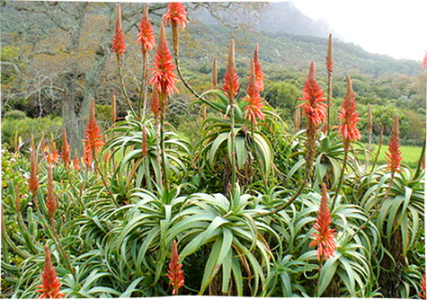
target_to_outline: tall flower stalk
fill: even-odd
[[[34,143],[33,138],[32,141],[31,145],[30,162],[30,176],[28,180],[28,185],[32,195],[33,202],[36,206],[37,192],[39,185],[38,179],[37,177],[38,173],[37,152]]]
[[[426,274],[423,275],[423,280],[421,286],[422,293],[419,292],[418,294],[422,299],[426,299],[427,298],[426,285]]]
[[[327,53],[326,60],[326,68],[328,77],[327,94],[327,122],[326,127],[327,125],[327,131],[328,135],[329,135],[331,123],[330,112],[330,110],[332,102],[332,75],[334,66],[333,57],[333,49],[332,34],[329,34]]]
[[[391,173],[391,178],[393,179],[396,172],[400,172],[401,171],[402,151],[400,150],[399,127],[399,118],[397,114],[395,117],[394,124],[392,132],[392,135],[389,142],[388,152],[386,154],[387,168]]]
[[[83,141],[85,146],[84,148],[85,162],[89,168],[92,164],[92,160],[96,158],[97,153],[99,153],[101,148],[104,144],[103,140],[103,136],[100,131],[99,126],[98,128],[95,112],[96,108],[95,107],[95,101],[92,97],[91,102],[89,116],[89,120],[85,134],[85,138]]]
[[[249,120],[253,125],[257,125],[257,120],[264,120],[266,115],[262,112],[262,108],[265,106],[259,92],[259,84],[257,84],[257,80],[255,70],[255,64],[251,62],[250,75],[249,80],[249,84],[247,90],[247,96],[244,97],[243,100],[248,102],[244,109],[245,115],[244,113],[244,118]]]
[[[131,112],[134,117],[137,118],[137,116],[134,110],[131,102],[126,90],[122,73],[122,56],[125,52],[126,46],[125,37],[122,26],[121,13],[121,8],[120,4],[117,4],[116,17],[116,22],[113,40],[112,42],[113,46],[112,47],[112,51],[116,53],[116,57],[118,64],[118,70],[121,86],[122,92],[128,105]]]
[[[65,165],[66,169],[68,169],[71,163],[70,149],[70,145],[69,145],[65,128],[63,129],[62,142],[62,146],[61,157]]]
[[[326,184],[323,184],[322,189],[322,196],[317,218],[316,222],[313,227],[317,232],[312,234],[314,240],[310,243],[310,247],[317,246],[317,256],[319,261],[326,260],[334,254],[336,247],[334,240],[334,236],[337,234],[334,229],[331,229],[330,226],[332,220],[329,208],[328,199],[327,189]]]
[[[42,285],[38,286],[36,292],[40,294],[38,298],[40,299],[57,298],[62,298],[66,295],[60,292],[60,287],[61,285],[51,261],[51,253],[49,247],[45,244],[45,261],[41,276],[42,278]]]
[[[311,171],[312,165],[314,161],[316,153],[316,135],[320,124],[325,121],[326,115],[326,109],[327,105],[325,103],[324,92],[316,81],[315,72],[315,63],[311,61],[308,77],[306,81],[302,92],[303,96],[300,100],[305,102],[298,106],[298,108],[302,108],[302,115],[306,117],[307,121],[306,134],[307,138],[306,145],[306,169],[307,177]]]
[[[172,60],[171,52],[168,47],[164,25],[161,22],[159,39],[154,62],[154,67],[152,70],[152,77],[149,83],[153,85],[153,89],[157,89],[158,93],[159,106],[160,110],[160,147],[162,159],[163,179],[166,187],[169,188],[168,173],[166,162],[166,158],[164,140],[164,123],[166,108],[169,96],[174,92],[179,92],[175,85],[176,79],[174,72],[176,68]]]
[[[177,294],[179,289],[183,286],[185,279],[184,274],[184,270],[183,272],[182,267],[183,265],[179,263],[179,257],[177,245],[176,241],[174,240],[173,242],[171,259],[169,265],[168,274],[166,275],[170,280],[170,284],[173,288],[172,292],[172,296]]]
[[[149,7],[147,3],[146,5],[140,23],[139,29],[140,31],[138,35],[137,43],[141,43],[141,48],[143,63],[143,74],[140,93],[140,99],[138,107],[138,113],[142,120],[145,116],[147,107],[147,102],[148,82],[149,78],[148,67],[148,52],[154,47],[155,43],[154,33],[152,25],[149,20]],[[143,106],[141,109],[141,102],[143,102]]]
[[[340,126],[338,126],[338,134],[342,134],[344,149],[344,157],[337,189],[332,203],[332,207],[335,207],[335,203],[341,188],[347,163],[350,146],[352,141],[356,141],[361,138],[360,132],[357,128],[357,124],[360,120],[356,105],[355,94],[353,90],[352,85],[351,78],[347,75],[346,79],[347,83],[347,88],[346,95],[343,101],[341,110],[339,111],[338,117],[341,122]]]
[[[235,62],[235,46],[233,38],[230,42],[230,44],[227,69],[224,76],[222,89],[225,95],[228,97],[230,109],[229,110],[229,115],[231,123],[230,126],[230,139],[231,155],[230,159],[231,165],[231,191],[230,195],[234,194],[236,183],[236,163],[235,140],[235,134],[234,130],[235,124],[235,116],[234,97],[236,96],[240,86],[239,79],[236,71]]]

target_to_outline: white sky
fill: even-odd
[[[405,58],[417,60],[422,60],[427,49],[427,0],[317,0],[291,0],[304,14],[313,19],[322,19],[328,22],[335,32],[343,36],[347,41],[359,45],[367,51],[375,53],[387,54],[395,58]]]

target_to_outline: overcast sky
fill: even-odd
[[[360,46],[369,52],[386,54],[396,58],[406,58],[418,60],[422,60],[427,49],[427,0],[348,0],[291,0],[304,14],[313,19],[321,19],[326,20],[337,33],[342,35],[348,42],[352,42]]]

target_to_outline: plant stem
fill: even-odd
[[[164,128],[165,108],[167,95],[166,95],[162,93],[160,96],[161,109],[160,118],[160,148],[163,173],[163,178],[164,184],[168,190],[170,189],[169,184],[167,168],[166,163],[166,157],[164,139]]]
[[[230,111],[230,116],[231,126],[230,124],[231,130],[231,165],[232,169],[231,178],[231,191],[230,195],[234,195],[235,188],[236,184],[236,163],[235,142],[235,134],[234,129],[235,125],[234,114],[234,99],[230,99],[230,106],[231,104]]]
[[[118,63],[118,70],[121,86],[122,91],[126,101],[130,109],[133,116],[138,120],[138,118],[133,108],[126,90],[124,82],[124,79],[122,75],[122,66],[121,61],[119,57],[117,57]]]
[[[141,120],[145,118],[147,105],[147,101],[148,83],[148,54],[147,52],[143,52],[143,77],[141,85],[140,96],[138,107],[138,115],[140,116]],[[141,107],[143,101],[142,114],[141,111]]]
[[[330,114],[330,108],[332,101],[332,73],[330,72],[328,72],[328,76],[327,95],[327,127],[328,125],[327,132],[328,137],[330,134],[331,123]]]
[[[378,159],[381,149],[383,142],[383,130],[381,130],[380,137],[379,145],[376,156],[375,155],[372,167],[371,172],[373,171],[377,163]]]
[[[349,146],[347,145],[344,146],[345,151],[344,155],[343,164],[341,169],[340,178],[338,182],[338,186],[332,202],[332,211],[335,207],[335,204],[341,188],[343,180],[346,167],[348,158]]]
[[[424,139],[424,141],[420,157],[418,163],[416,171],[414,175],[414,178],[418,177],[420,171],[424,160],[425,160],[426,141]]]

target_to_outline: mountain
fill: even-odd
[[[277,32],[281,32],[299,35],[304,35],[322,37],[327,37],[331,33],[338,37],[335,32],[325,20],[313,20],[306,16],[290,1],[274,2],[267,3],[263,6],[257,9],[247,9],[243,11],[235,11],[237,10],[219,12],[219,16],[225,19],[234,19],[236,23],[249,23],[252,30],[269,32],[273,33]],[[190,17],[205,24],[219,24],[218,19],[213,17],[207,9],[200,9],[189,13]]]

